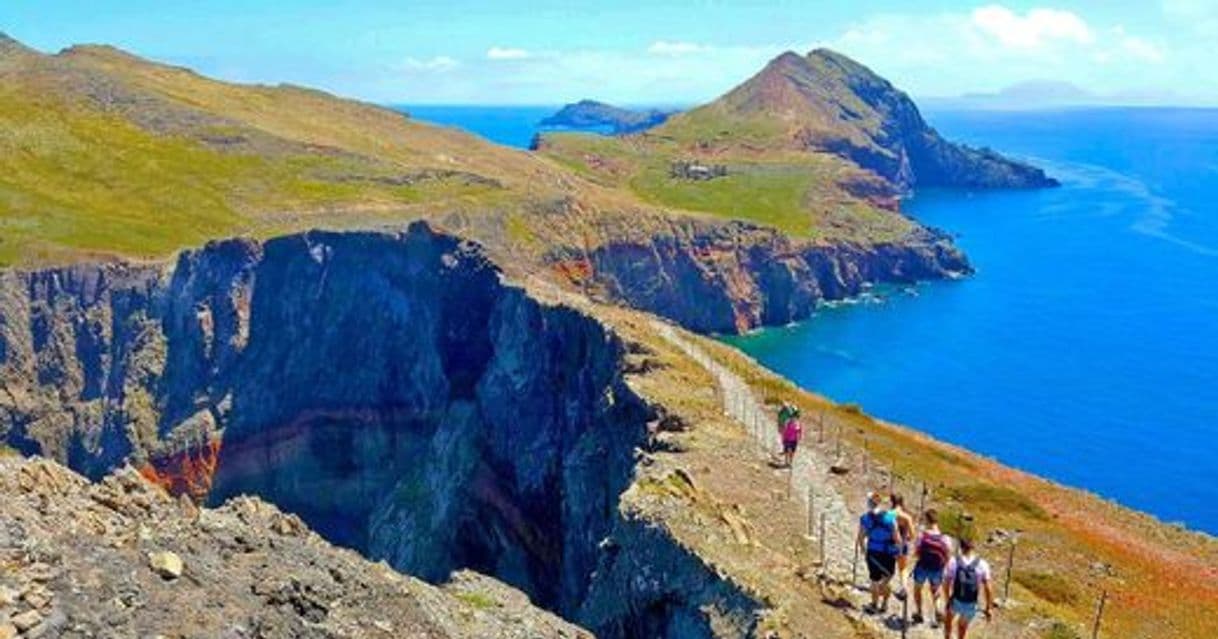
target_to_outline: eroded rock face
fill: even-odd
[[[669,318],[698,332],[737,333],[761,326],[780,325],[810,317],[818,302],[842,299],[860,294],[868,284],[901,284],[962,276],[973,272],[968,260],[948,239],[933,232],[924,232],[906,242],[865,247],[846,244],[818,245],[794,242],[782,234],[746,224],[736,223],[711,227],[690,226],[675,228],[673,234],[655,237],[652,242],[618,243],[599,248],[589,256],[591,276],[613,296],[633,306]]]
[[[756,605],[725,585],[714,591],[715,576],[664,534],[628,535],[618,499],[632,481],[636,448],[643,440],[650,411],[621,378],[623,346],[595,320],[570,309],[546,306],[504,282],[475,246],[416,225],[405,233],[308,233],[257,243],[235,239],[183,254],[174,267],[98,265],[70,270],[4,274],[0,282],[0,436],[25,452],[52,456],[96,478],[129,460],[147,480],[217,505],[240,494],[254,494],[298,516],[329,540],[436,583],[464,567],[492,575],[526,592],[534,602],[578,621],[584,618],[603,637],[710,637],[710,622],[700,617],[708,592],[735,597],[732,609]],[[606,581],[627,579],[620,566],[642,565],[661,557],[681,573],[702,575],[694,590],[640,588],[620,592]]]

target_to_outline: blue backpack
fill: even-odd
[[[867,536],[867,547],[868,551],[896,554],[900,551],[896,541],[896,523],[895,518],[891,518],[885,513],[868,512],[860,519]]]

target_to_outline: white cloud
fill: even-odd
[[[653,43],[648,47],[647,51],[653,55],[672,56],[686,55],[705,52],[711,50],[710,46],[690,42],[672,41],[665,41],[661,40]]]
[[[530,58],[532,54],[525,49],[493,46],[486,51],[486,58],[490,60],[520,60]]]
[[[409,57],[404,60],[402,65],[405,69],[413,71],[438,72],[449,71],[459,66],[459,62],[453,58],[448,56],[437,56],[429,58],[423,59],[413,57]]]
[[[1135,36],[1125,36],[1121,41],[1121,48],[1133,58],[1155,63],[1163,62],[1166,56],[1162,49],[1148,40]]]
[[[1095,36],[1088,24],[1081,17],[1070,11],[1042,8],[1031,9],[1026,14],[1021,15],[1001,5],[988,5],[971,11],[971,23],[983,33],[995,39],[1005,46],[1020,49],[1033,49],[1063,41],[1081,44],[1089,44],[1095,41]]]

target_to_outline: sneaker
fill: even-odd
[[[883,610],[882,608],[874,604],[867,604],[863,609],[864,612],[869,615],[875,615],[880,614]]]
[[[916,612],[911,619],[911,623],[915,625],[921,624],[924,620],[922,615]]]
[[[907,597],[907,592],[903,587],[892,594],[899,601],[905,601]]]

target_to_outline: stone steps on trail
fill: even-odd
[[[846,598],[853,610],[849,612],[871,628],[884,633],[899,634],[901,625],[901,603],[893,598],[887,616],[870,616],[862,613],[862,607],[870,601],[867,592],[856,585],[852,587],[855,557],[853,549],[858,520],[840,491],[829,481],[831,461],[827,452],[821,452],[814,444],[799,447],[794,459],[789,478],[791,498],[799,502],[807,515],[809,496],[813,497],[812,529],[807,536],[819,552],[820,518],[823,513],[825,523],[824,558],[819,572],[823,582],[840,586],[836,592]],[[777,416],[766,408],[743,379],[718,362],[699,346],[681,335],[668,323],[656,321],[654,326],[658,334],[679,349],[711,374],[719,387],[723,412],[744,427],[759,449],[759,453],[769,460],[775,460],[780,450],[777,428]],[[923,625],[908,627],[905,636],[916,639],[934,639],[942,636],[942,630]],[[858,584],[866,584],[866,568],[863,557],[858,557]],[[913,614],[911,599],[909,614]]]

